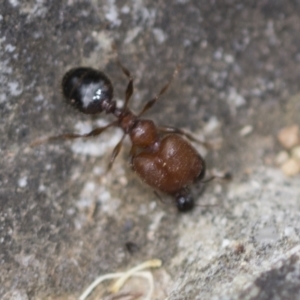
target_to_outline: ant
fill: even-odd
[[[130,152],[130,164],[133,171],[137,173],[142,180],[154,189],[173,196],[178,210],[182,212],[190,211],[194,206],[194,200],[189,192],[188,187],[197,182],[208,182],[218,176],[214,176],[207,180],[203,181],[206,169],[205,161],[197,151],[183,136],[192,141],[197,141],[209,148],[208,143],[198,141],[191,135],[179,129],[172,127],[159,127],[151,120],[141,118],[144,113],[149,110],[166,91],[177,73],[179,67],[176,68],[171,79],[159,92],[155,97],[146,103],[140,113],[134,114],[128,107],[129,101],[133,93],[133,78],[128,69],[117,60],[118,64],[129,80],[125,93],[125,100],[122,108],[118,108],[113,97],[113,86],[109,78],[101,71],[88,67],[79,67],[69,70],[62,79],[62,87],[63,95],[67,102],[82,113],[93,115],[103,112],[114,115],[116,120],[105,126],[96,128],[86,134],[65,134],[48,138],[34,142],[33,145],[59,139],[76,139],[76,138],[97,136],[110,127],[117,126],[123,130],[124,135],[114,149],[107,170],[110,170],[116,157],[119,153],[125,136],[129,135],[132,144]]]

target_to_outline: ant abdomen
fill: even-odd
[[[113,87],[111,82],[109,78],[102,72],[91,68],[85,67],[80,67],[69,70],[63,77],[62,84],[63,94],[67,102],[77,109],[81,112],[87,114],[95,114],[100,113],[104,110],[106,110],[107,105],[110,103],[113,97]]]
[[[170,134],[158,141],[156,148],[136,154],[132,157],[132,167],[137,174],[150,186],[163,192],[173,195],[177,194],[195,182],[198,176],[200,176],[205,166],[204,160],[192,145],[181,137],[174,134]]]

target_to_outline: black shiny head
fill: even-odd
[[[63,94],[69,104],[70,104],[81,112],[87,114],[94,114],[101,113],[105,108],[112,100],[113,94],[113,87],[109,78],[103,73],[97,70],[91,68],[85,67],[80,67],[69,70],[64,76],[62,80],[62,86]]]
[[[187,212],[193,209],[194,207],[194,199],[190,196],[192,195],[186,194],[180,194],[176,196],[176,205],[179,212]]]

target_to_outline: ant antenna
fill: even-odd
[[[228,172],[226,172],[222,174],[217,174],[215,171],[214,174],[210,177],[204,180],[200,181],[202,183],[208,183],[215,179],[230,180],[232,179],[232,174]]]
[[[133,78],[130,72],[121,62],[119,58],[119,57],[116,45],[115,43],[112,43],[112,48],[116,55],[116,61],[118,65],[121,69],[122,71],[129,80],[125,93],[125,99],[123,107],[123,110],[126,110],[128,106],[129,101],[133,93],[134,88],[133,85]]]
[[[115,147],[112,153],[110,161],[107,167],[106,173],[108,173],[111,169],[115,160],[119,153],[122,147],[123,141],[126,135],[127,134],[124,134],[121,139]]]
[[[202,140],[196,138],[191,134],[181,129],[179,129],[175,127],[164,126],[160,126],[159,128],[158,126],[158,131],[162,133],[168,134],[169,133],[175,133],[183,136],[189,140],[196,143],[203,145],[206,149],[214,149],[215,145],[213,143]]]
[[[116,55],[116,61],[118,65],[122,70],[124,74],[128,77],[129,81],[126,90],[125,95],[125,99],[123,107],[123,110],[127,109],[129,101],[133,93],[134,88],[133,87],[133,78],[130,72],[120,61],[116,45],[115,43],[112,43],[112,48]],[[157,101],[160,97],[162,95],[167,91],[173,80],[178,73],[181,67],[180,65],[177,65],[173,73],[171,78],[167,84],[165,85],[155,97],[147,102],[140,113],[136,116],[138,117],[142,116],[145,112],[149,110]]]
[[[173,80],[177,75],[180,69],[180,65],[177,65],[174,71],[173,72],[172,76],[168,83],[164,86],[162,88],[156,96],[152,99],[147,102],[140,113],[139,112],[138,117],[142,116],[145,112],[149,110],[157,101],[160,97],[162,95],[167,91]]]

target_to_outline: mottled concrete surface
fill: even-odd
[[[150,258],[163,259],[163,267],[154,271],[155,299],[290,299],[300,299],[300,192],[299,175],[292,178],[285,177],[273,161],[281,148],[276,139],[277,132],[284,126],[300,123],[300,39],[300,2],[279,0],[251,1],[210,1],[202,0],[153,1],[141,0],[123,1],[105,0],[83,1],[3,0],[0,5],[0,84],[1,144],[0,177],[0,299],[76,299],[96,276],[127,269]],[[122,101],[127,80],[116,65],[111,47],[112,42],[116,43],[121,61],[130,69],[135,78],[135,93],[131,103],[132,110],[138,111],[149,98],[153,97],[170,77],[176,65],[181,64],[180,73],[166,94],[147,115],[160,124],[185,128],[198,137],[205,136],[209,139],[223,138],[222,148],[204,154],[209,168],[231,171],[235,178],[229,183],[214,182],[208,185],[202,195],[198,187],[192,188],[198,205],[192,213],[181,215],[177,213],[171,199],[164,197],[164,204],[131,172],[128,163],[129,141],[125,142],[123,149],[110,173],[105,176],[104,171],[113,148],[122,134],[118,129],[107,130],[100,138],[84,141],[53,143],[30,149],[29,144],[36,139],[65,132],[83,132],[112,119],[104,114],[95,119],[75,112],[63,102],[60,90],[60,80],[65,71],[72,67],[83,65],[98,67],[106,72],[114,82],[116,99]],[[147,284],[141,281],[128,283],[126,288],[132,293]],[[132,254],[124,247],[129,240],[138,246]],[[246,135],[240,134],[245,127],[253,130]]]

